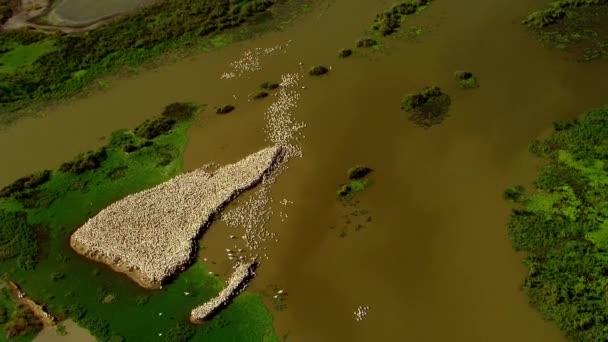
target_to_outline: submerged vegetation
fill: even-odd
[[[365,48],[372,47],[378,45],[378,41],[373,38],[368,38],[362,38],[356,41],[356,47],[361,48]]]
[[[466,89],[470,89],[479,87],[479,84],[477,79],[473,73],[468,71],[456,71],[454,74],[455,79],[459,83],[462,88]]]
[[[375,31],[379,33],[383,36],[389,35],[395,32],[400,28],[402,23],[406,16],[422,11],[428,4],[431,0],[408,0],[392,6],[389,10],[380,13],[376,15],[372,28]]]
[[[66,243],[71,233],[89,218],[111,203],[129,194],[150,188],[167,180],[182,172],[182,157],[186,142],[186,131],[194,121],[191,105],[176,104],[166,107],[160,118],[176,120],[172,128],[149,140],[137,134],[135,130],[122,130],[113,133],[108,144],[101,149],[105,151],[104,158],[79,157],[64,171],[50,171],[46,182],[23,182],[23,189],[0,199],[0,275],[18,283],[30,297],[47,306],[50,313],[60,319],[71,318],[88,330],[100,341],[158,340],[173,341],[182,335],[197,340],[216,341],[233,340],[275,341],[272,320],[257,294],[243,293],[213,319],[200,327],[192,327],[187,322],[188,313],[198,303],[204,302],[216,295],[222,289],[222,282],[208,273],[203,264],[197,262],[160,291],[149,292],[100,264],[91,262],[74,254]],[[24,341],[29,341],[33,336],[22,322],[28,322],[27,310],[20,316],[1,299],[0,306],[6,308],[7,323],[0,325],[0,334],[25,334]],[[129,144],[144,145],[148,141],[153,142],[146,147],[127,153],[124,148]],[[27,201],[35,203],[25,206],[21,193],[34,193]],[[47,206],[37,205],[34,200],[46,202]]]
[[[410,113],[409,120],[424,128],[428,128],[434,125],[441,123],[447,115],[451,102],[450,97],[446,94],[437,86],[429,86],[417,93],[407,95],[402,99],[401,108],[405,111]]]
[[[352,50],[350,49],[344,48],[346,49],[341,49],[338,54],[339,57],[342,58],[346,58],[352,55]]]
[[[567,49],[579,55],[579,60],[586,61],[608,56],[608,1],[604,0],[556,0],[549,3],[546,9],[531,13],[523,22],[537,33],[542,41],[551,46],[561,49]]]
[[[216,113],[219,114],[226,114],[232,112],[235,108],[235,106],[229,104],[227,105],[221,106],[216,109]]]
[[[59,98],[76,93],[100,76],[124,66],[135,66],[151,60],[169,50],[192,45],[204,37],[254,20],[256,16],[275,4],[278,0],[176,0],[158,2],[134,14],[125,17],[111,24],[94,29],[85,34],[71,35],[44,33],[29,30],[9,31],[0,32],[0,46],[9,46],[11,50],[1,55],[0,60],[6,66],[0,66],[0,112],[14,111],[26,107],[35,101]],[[28,62],[26,66],[11,66],[4,60],[15,54],[26,54],[27,58],[22,56],[19,60]]]
[[[261,99],[265,98],[269,96],[269,93],[265,91],[261,91],[257,93],[252,97],[255,99]]]
[[[513,210],[508,227],[508,234],[515,249],[527,253],[525,261],[528,271],[523,287],[534,305],[548,318],[555,321],[571,341],[608,341],[608,330],[606,326],[608,319],[606,287],[608,283],[608,182],[608,108],[590,110],[578,121],[555,125],[555,132],[543,141],[536,141],[530,145],[530,152],[546,161],[534,183],[535,192],[526,194],[522,187],[513,187],[505,190],[505,197],[518,204],[518,208]]]
[[[318,76],[326,74],[330,71],[329,70],[327,67],[320,65],[316,66],[314,66],[309,69],[308,73],[312,76]]]
[[[370,180],[366,177],[373,171],[371,168],[364,166],[356,166],[348,169],[347,175],[349,182],[345,184],[340,185],[337,194],[338,198],[345,200],[350,200],[354,193],[362,191],[370,185]]]
[[[260,87],[261,88],[265,90],[273,90],[279,87],[279,83],[267,81],[261,84]]]

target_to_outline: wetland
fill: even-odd
[[[573,245],[562,245],[558,230],[592,199],[598,204],[605,172],[593,161],[605,158],[603,130],[594,128],[607,114],[598,108],[576,124],[563,123],[606,103],[608,63],[600,57],[583,61],[578,53],[591,46],[601,50],[599,41],[560,50],[545,44],[540,29],[521,24],[531,12],[545,8],[546,1],[426,1],[424,11],[394,9],[392,1],[318,1],[294,18],[283,16],[281,29],[237,37],[239,28],[217,32],[196,43],[205,46],[132,72],[111,73],[129,64],[130,54],[100,62],[88,54],[76,58],[73,65],[42,69],[41,60],[0,56],[0,85],[7,86],[17,69],[33,66],[26,77],[42,76],[40,92],[50,95],[40,102],[28,93],[32,79],[17,80],[21,90],[4,94],[3,109],[13,122],[0,131],[0,181],[3,222],[0,243],[15,244],[0,265],[2,276],[17,282],[32,299],[43,304],[68,327],[65,337],[45,328],[35,341],[78,340],[87,336],[70,322],[86,328],[99,340],[246,341],[372,341],[379,340],[454,341],[585,341],[601,338],[601,276],[603,235],[589,225],[602,217],[584,218],[586,230],[570,230]],[[194,263],[159,290],[149,291],[103,265],[81,257],[69,247],[69,235],[110,203],[211,163],[211,169],[233,163],[271,144],[284,145],[288,157],[277,171],[227,205],[199,239]],[[199,326],[189,324],[190,310],[219,294],[237,259],[257,253],[261,263],[247,289],[209,321]],[[548,142],[532,144],[536,156],[564,164],[582,174],[541,172],[542,162],[527,151],[530,142],[548,137]],[[509,197],[530,212],[563,221],[548,228],[530,223],[537,218],[519,207],[516,215],[502,194],[510,186]],[[34,46],[20,42],[48,58],[70,58],[60,45]],[[559,187],[550,198],[534,197],[515,185],[531,190],[533,182],[548,193]],[[4,294],[0,302],[9,320],[19,308]],[[421,127],[410,115],[430,112],[433,124]],[[577,148],[588,134],[598,137],[596,149]],[[574,251],[582,255],[583,264],[570,263],[559,255]],[[449,97],[427,111],[428,95]],[[195,104],[198,112],[182,122],[178,114],[193,107],[184,104]],[[330,71],[320,78],[307,75],[315,65]],[[10,340],[32,340],[38,327]],[[351,187],[346,201],[339,194],[343,184]],[[219,116],[215,110],[228,106],[235,110]],[[575,274],[566,280],[555,275],[556,271]],[[538,242],[547,229],[558,233],[545,235],[546,245]],[[479,77],[483,83],[479,88],[468,85]],[[91,77],[72,88],[77,77]],[[410,40],[409,32],[420,29],[420,35]],[[21,115],[24,108],[35,111],[37,115]],[[26,321],[27,310],[13,317]],[[562,303],[558,311],[551,309],[554,302]],[[402,101],[411,93],[416,101]]]

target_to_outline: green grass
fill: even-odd
[[[223,282],[209,273],[199,260],[160,291],[145,291],[123,275],[115,273],[107,267],[81,257],[72,251],[68,244],[69,235],[89,218],[109,204],[129,194],[149,188],[169,179],[182,172],[182,157],[186,142],[186,133],[194,119],[184,119],[173,126],[171,130],[152,139],[153,144],[129,153],[123,150],[128,143],[140,144],[144,139],[129,130],[115,131],[106,147],[106,157],[97,168],[80,173],[53,171],[50,180],[34,189],[52,200],[28,209],[14,197],[0,199],[0,210],[11,211],[17,209],[26,211],[29,224],[45,228],[44,238],[38,240],[40,250],[34,270],[21,267],[14,257],[0,263],[0,273],[19,284],[33,300],[49,305],[50,312],[61,318],[70,317],[89,330],[100,340],[105,341],[120,335],[127,341],[168,340],[169,336],[194,334],[195,340],[216,341],[275,341],[271,317],[256,294],[244,293],[211,321],[199,326],[190,326],[187,320],[190,310],[217,294],[223,286]],[[110,294],[114,297],[112,303],[104,303]],[[175,111],[165,111],[175,117]]]
[[[34,62],[44,55],[49,53],[57,49],[55,39],[49,39],[26,45],[16,44],[8,51],[0,55],[0,73],[11,74],[24,69],[31,67]]]
[[[534,183],[536,191],[526,195],[521,187],[511,187],[505,192],[506,198],[519,205],[513,211],[508,227],[508,234],[515,250],[525,252],[528,271],[523,287],[533,304],[549,319],[554,321],[565,333],[570,341],[608,341],[608,330],[606,326],[608,319],[606,287],[608,283],[608,171],[605,166],[608,160],[608,108],[590,110],[580,119],[573,122],[554,124],[555,132],[543,141],[535,141],[530,146],[530,151],[545,161]]]

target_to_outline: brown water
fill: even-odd
[[[207,110],[191,132],[184,165],[190,170],[212,161],[219,163],[235,161],[265,145],[263,114],[271,99],[247,102],[246,97],[263,81],[279,79],[279,75],[299,70],[299,60],[307,67],[319,63],[333,66],[330,76],[319,79],[306,78],[296,118],[305,122],[302,159],[294,159],[272,189],[276,203],[283,197],[295,202],[281,209],[289,215],[284,223],[276,216],[267,227],[278,234],[279,243],[272,245],[252,287],[260,291],[272,283],[288,291],[287,310],[274,312],[276,332],[290,341],[564,341],[554,324],[543,321],[519,289],[525,271],[505,236],[509,207],[501,198],[502,189],[511,184],[528,184],[534,177],[536,161],[526,151],[529,141],[546,133],[554,120],[576,117],[583,110],[605,104],[607,80],[597,76],[608,73],[607,63],[577,64],[559,52],[543,49],[518,23],[528,11],[543,6],[543,0],[436,2],[411,22],[430,27],[418,43],[386,38],[383,52],[358,54],[344,61],[337,58],[339,48],[352,46],[370,24],[374,13],[390,6],[388,1],[336,0],[299,19],[292,28],[144,73],[136,78],[115,80],[109,90],[48,111],[46,118],[24,120],[0,135],[0,152],[5,166],[0,173],[0,184],[41,168],[52,168],[77,153],[101,144],[101,138],[117,128],[132,127],[173,101],[196,101],[214,106],[233,102],[238,110],[220,117]],[[452,98],[450,117],[441,125],[426,131],[412,125],[398,107],[401,95],[431,84],[440,85]],[[358,231],[349,228],[346,237],[339,237],[345,225],[344,208],[335,200],[335,192],[350,166],[360,163],[374,167],[373,186],[360,195],[359,208],[368,210],[373,220]],[[238,79],[218,80],[219,75],[246,50],[283,43],[293,39],[287,53],[263,59],[263,70]],[[216,272],[226,270],[225,250],[230,229],[218,221],[204,237],[205,256],[220,263],[211,267]],[[481,88],[470,91],[460,90],[451,76],[456,69],[471,69],[479,78]],[[371,307],[365,320],[356,323],[353,311],[361,304]]]
[[[34,338],[34,342],[92,342],[96,339],[85,329],[77,325],[74,321],[70,320],[66,320],[61,323],[65,326],[66,335],[60,335],[56,332],[56,328],[46,327]]]

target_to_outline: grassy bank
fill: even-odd
[[[223,286],[222,281],[209,274],[201,262],[197,262],[160,291],[145,291],[124,276],[115,273],[105,266],[80,257],[68,247],[69,234],[110,203],[129,194],[154,186],[182,172],[182,157],[186,142],[186,131],[193,122],[192,105],[169,105],[163,115],[134,129],[114,132],[108,144],[101,149],[80,155],[66,163],[46,177],[26,177],[27,181],[20,181],[2,194],[11,194],[0,199],[0,212],[14,219],[0,222],[0,249],[13,251],[0,257],[0,274],[18,283],[33,301],[48,304],[50,313],[61,318],[69,317],[88,329],[101,341],[187,341],[192,339],[210,341],[275,341],[271,318],[257,295],[244,293],[210,322],[201,326],[194,326],[188,323],[189,311],[217,294]],[[18,223],[23,234],[14,237],[10,233]],[[17,246],[33,246],[26,251]]]
[[[27,31],[10,31],[0,32],[0,46],[10,46],[9,50],[0,53],[0,62],[21,51],[20,65],[12,62],[0,67],[0,119],[12,117],[11,113],[51,100],[63,98],[76,94],[101,76],[149,63],[170,51],[206,47],[211,48],[223,45],[238,38],[230,35],[238,33],[231,29],[247,23],[255,24],[257,29],[268,28],[259,23],[272,21],[273,13],[293,4],[300,6],[300,1],[292,0],[288,6],[288,0],[167,0],[106,25],[85,33],[65,35]],[[251,36],[255,33],[242,30],[238,34]]]
[[[527,16],[523,23],[532,29],[546,45],[565,50],[575,53],[580,61],[588,61],[608,56],[608,0],[557,0],[549,3],[545,9],[534,12]]]
[[[519,205],[513,212],[508,227],[508,233],[515,249],[527,253],[525,261],[528,271],[523,287],[534,305],[549,319],[554,320],[572,341],[604,341],[608,339],[608,217],[608,108],[588,111],[579,121],[555,124],[555,133],[543,141],[537,141],[530,145],[530,151],[546,162],[534,183],[535,192],[525,193],[521,187],[513,187],[505,190],[505,197]]]

